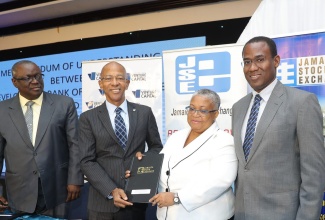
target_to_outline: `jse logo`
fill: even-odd
[[[230,75],[231,71],[230,62],[230,52],[214,52],[216,53],[211,53],[190,55],[186,55],[177,57],[176,62],[176,90],[178,94],[191,94],[198,90],[203,88],[210,89],[217,92],[225,92],[229,91],[230,87]]]

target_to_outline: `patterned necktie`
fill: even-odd
[[[33,141],[33,112],[32,105],[36,102],[30,101],[29,101],[25,104],[27,107],[27,109],[25,113],[25,119],[27,126],[29,134],[29,136],[32,143]]]
[[[121,115],[120,114],[122,110],[120,107],[117,107],[115,111],[116,112],[115,123],[115,133],[119,141],[119,142],[123,149],[125,149],[127,140],[127,136],[126,127],[123,119]]]
[[[243,146],[245,158],[247,162],[247,159],[250,152],[251,147],[253,142],[256,124],[258,114],[260,105],[260,101],[263,99],[261,97],[258,93],[255,97],[253,106],[252,107],[249,117],[247,125],[245,137]]]

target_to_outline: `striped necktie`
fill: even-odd
[[[36,103],[32,101],[28,101],[25,105],[27,106],[27,109],[25,113],[25,119],[27,126],[30,139],[33,144],[33,112],[32,105]]]
[[[119,107],[118,107],[115,109],[116,115],[114,122],[115,120],[115,133],[119,141],[119,142],[123,149],[125,149],[127,140],[127,136],[126,127],[123,119],[120,113],[121,113],[122,109]]]
[[[244,142],[243,147],[245,157],[246,161],[250,152],[250,148],[251,149],[254,137],[256,124],[257,118],[259,112],[260,102],[262,99],[260,95],[258,93],[255,97],[253,106],[252,107],[249,117],[246,130]]]

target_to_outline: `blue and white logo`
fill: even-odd
[[[104,91],[105,90],[99,89],[99,93],[103,96],[105,94]]]
[[[296,86],[296,78],[295,74],[297,70],[296,69],[296,60],[298,59],[293,58],[291,59],[286,59],[282,60],[280,64],[277,69],[277,78],[284,84],[290,86]]]
[[[88,73],[89,79],[92,80],[99,80],[100,76],[100,73],[94,72],[90,72],[92,73]]]
[[[140,98],[140,90],[134,90],[136,91],[132,91],[133,94],[136,98]]]
[[[210,89],[216,92],[226,92],[230,90],[231,68],[231,57],[229,52],[216,52],[212,53],[178,56],[176,60],[176,92],[179,94],[191,94],[198,90],[203,88]]]
[[[136,99],[137,98],[156,98],[157,96],[157,90],[138,90],[140,89],[133,91],[132,92]]]
[[[89,108],[87,109],[92,109],[102,104],[103,104],[103,102],[91,101],[87,101],[89,102],[85,102],[87,107]]]
[[[281,62],[277,70],[277,78],[284,84],[290,86],[320,85],[325,83],[325,58],[324,54],[319,56],[300,57],[281,60]]]

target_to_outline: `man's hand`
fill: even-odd
[[[0,196],[0,211],[4,211],[7,207],[8,209],[8,203],[6,199],[2,196]]]
[[[136,156],[138,160],[142,160],[142,157],[145,156],[145,155],[140,152],[137,152],[135,156],[135,158]],[[125,175],[125,179],[129,178],[131,175],[131,171],[130,170],[126,170]]]
[[[67,187],[68,195],[66,201],[67,202],[74,200],[78,198],[80,194],[80,186],[78,185],[68,185]]]
[[[142,157],[145,156],[145,155],[140,152],[137,152],[135,156],[136,158],[137,156],[138,160],[142,160]]]
[[[134,204],[132,203],[127,201],[128,199],[123,189],[115,188],[112,192],[113,199],[114,201],[114,205],[117,207],[121,208],[125,208],[127,206],[131,206]]]
[[[131,171],[130,170],[126,170],[125,175],[125,179],[129,178],[131,175]]]

